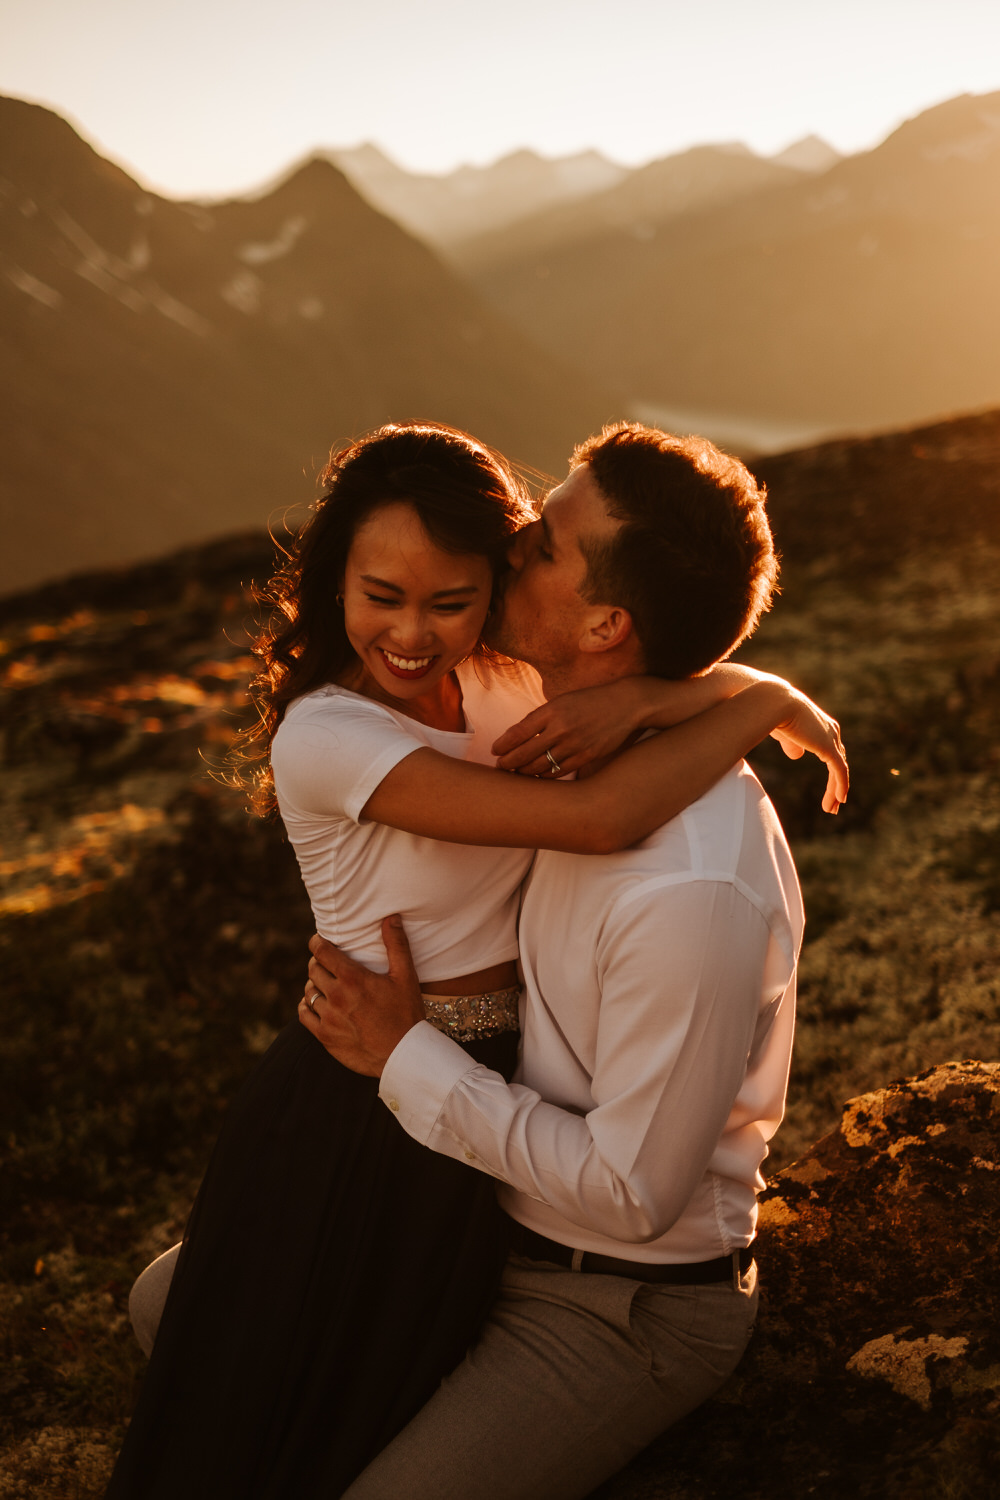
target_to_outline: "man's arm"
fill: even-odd
[[[771,934],[760,912],[729,882],[701,881],[655,888],[629,900],[601,941],[597,957],[601,992],[597,1061],[592,1084],[594,1107],[584,1116],[556,1107],[525,1086],[506,1083],[405,1007],[399,955],[390,951],[390,975],[367,979],[364,1003],[347,1002],[360,1033],[376,1025],[372,1014],[380,1011],[383,1045],[395,1034],[398,1039],[381,1067],[380,1096],[410,1135],[432,1149],[473,1165],[552,1207],[571,1222],[622,1241],[643,1242],[664,1234],[686,1206],[714,1154],[756,1047],[775,1016],[762,1003],[764,966],[775,964]],[[355,1066],[338,1015],[345,1002],[338,989],[354,983],[338,951],[314,939],[315,949],[346,977],[331,984],[314,958],[309,973],[329,998],[316,1003],[319,1019],[302,1013],[303,1022],[349,1066]],[[776,1001],[792,974],[790,958],[771,998]],[[385,1017],[395,1006],[396,1020],[386,1033]],[[780,1118],[780,1098],[769,1106]]]

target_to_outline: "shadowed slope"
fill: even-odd
[[[59,118],[41,107],[0,99],[0,402],[3,412],[0,502],[5,541],[0,591],[85,567],[129,560],[266,519],[274,511],[314,495],[313,478],[331,447],[382,421],[430,418],[464,426],[525,464],[559,471],[574,442],[614,411],[613,400],[537,349],[490,310],[426,248],[368,205],[329,162],[313,159],[262,198],[201,208],[145,194],[123,171],[99,157]]]
[[[639,238],[628,226],[595,228],[589,236],[562,243],[515,243],[511,253],[477,260],[474,279],[482,292],[551,348],[559,348],[646,405],[810,422],[826,430],[910,422],[998,401],[1000,390],[1000,94],[955,99],[909,121],[873,151],[842,160],[820,176],[792,179],[725,205],[650,224]]]

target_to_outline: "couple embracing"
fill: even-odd
[[[754,1234],[761,1164],[782,1113],[790,1060],[802,909],[792,861],[772,808],[741,757],[770,732],[795,756],[809,749],[829,766],[824,808],[834,813],[848,790],[838,726],[787,683],[723,663],[768,607],[777,569],[762,496],[746,468],[705,441],[623,423],[582,444],[538,515],[502,459],[463,433],[429,424],[381,429],[331,459],[324,495],[270,589],[276,616],[260,640],[264,752],[259,799],[279,808],[311,898],[317,929],[304,1001],[232,1105],[180,1246],[147,1269],[133,1293],[133,1317],[152,1359],[108,1496],[310,1500],[347,1494],[354,1500],[553,1500],[583,1496],[723,1383],[744,1353],[756,1309]]]

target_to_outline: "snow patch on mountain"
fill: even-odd
[[[297,215],[286,220],[276,238],[268,242],[251,242],[241,246],[237,252],[239,257],[245,264],[252,265],[264,264],[282,257],[291,251],[308,224],[308,220],[305,216]]]
[[[42,282],[37,278],[10,262],[5,268],[7,277],[16,288],[51,309],[58,309],[64,300],[61,293]]]
[[[158,312],[191,333],[204,337],[211,331],[211,324],[193,310],[173,297],[153,282],[145,289],[149,300]]]
[[[251,315],[259,311],[262,288],[261,279],[251,271],[240,271],[223,287],[220,294],[224,300],[241,313]]]
[[[133,241],[129,254],[129,266],[134,271],[140,271],[148,268],[151,258],[151,251],[148,238],[144,235],[140,235]]]

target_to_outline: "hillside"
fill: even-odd
[[[908,121],[875,150],[841,160],[817,177],[791,173],[788,182],[645,226],[596,225],[588,236],[550,242],[540,227],[538,241],[498,238],[496,256],[477,255],[473,277],[479,291],[538,338],[624,391],[635,405],[808,424],[829,432],[908,423],[996,402],[1000,397],[1000,94],[957,98]]]
[[[178,1235],[226,1101],[296,1004],[311,922],[292,854],[275,826],[252,819],[220,777],[237,726],[245,721],[250,583],[267,579],[273,548],[258,531],[234,536],[129,569],[89,574],[0,600],[0,686],[2,713],[0,960],[5,974],[5,1032],[0,1057],[0,1310],[7,1336],[0,1372],[0,1488],[14,1500],[97,1500],[141,1361],[125,1325],[125,1296],[136,1271]],[[839,1124],[845,1100],[955,1058],[1000,1059],[1000,488],[1000,410],[943,424],[785,455],[761,465],[784,561],[783,593],[745,655],[798,681],[840,718],[852,765],[852,795],[836,821],[818,811],[823,772],[763,746],[754,759],[790,833],[809,915],[789,1109],[767,1169],[771,1177]],[[949,1332],[971,1307],[929,1248],[920,1283],[945,1301],[912,1306],[904,1250],[878,1248],[897,1173],[931,1185],[884,1229],[892,1244],[909,1244],[918,1209],[956,1256],[938,1186],[971,1160],[964,1144],[943,1138],[915,1090],[914,1121],[934,1124],[934,1153],[901,1118],[883,1158],[862,1154],[864,1197],[854,1190],[844,1139],[835,1136],[771,1188],[776,1325],[769,1325],[744,1401],[715,1444],[695,1419],[684,1448],[691,1484],[729,1494],[743,1454],[757,1454],[750,1494],[798,1500],[802,1464],[817,1468],[817,1495],[932,1496],[948,1491],[890,1487],[889,1473],[917,1486],[908,1442],[921,1431],[943,1465],[953,1445],[983,1477],[973,1430],[950,1438],[954,1408],[938,1396],[926,1424],[890,1389],[869,1406],[843,1364],[864,1342],[930,1318]],[[787,1447],[781,1466],[760,1459],[757,1390],[779,1370],[800,1403],[773,1420]],[[653,1449],[614,1496],[676,1496],[668,1447]],[[986,1389],[984,1371],[965,1373],[958,1408],[969,1412]],[[806,1291],[830,1262],[840,1278],[820,1306]],[[824,1238],[827,1206],[850,1219],[852,1239]],[[963,1287],[980,1284],[981,1238],[962,1262]],[[977,1177],[977,1214],[991,1212],[986,1168]],[[977,1128],[997,1134],[988,1096]]]
[[[466,427],[526,465],[560,470],[573,443],[617,407],[602,385],[577,376],[506,324],[424,246],[368,205],[329,162],[313,159],[259,199],[198,207],[147,195],[120,169],[99,157],[56,114],[7,98],[0,105],[0,432],[0,516],[4,537],[0,592],[89,567],[129,561],[266,520],[315,494],[314,476],[332,445],[382,421],[432,417]]]
[[[753,757],[789,831],[806,897],[807,934],[800,974],[800,1018],[787,1121],[778,1150],[795,1154],[828,1127],[847,1096],[952,1057],[1000,1058],[1000,774],[1000,486],[1000,412],[993,411],[934,426],[827,444],[756,464],[769,489],[769,507],[783,558],[782,595],[743,654],[752,663],[790,676],[839,717],[852,768],[850,800],[832,838],[802,767],[790,764],[768,744]]]

